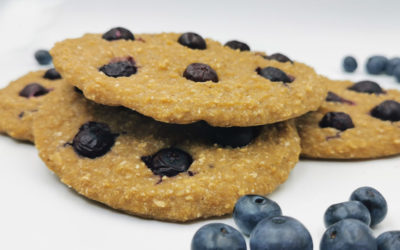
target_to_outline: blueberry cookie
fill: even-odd
[[[297,117],[311,110],[317,110],[327,92],[321,83],[321,77],[315,73],[313,69],[299,62],[281,62],[275,58],[265,58],[253,52],[244,50],[237,46],[224,46],[210,39],[204,39],[196,33],[133,34],[119,27],[104,34],[88,34],[76,39],[70,39],[57,43],[51,50],[55,67],[67,81],[81,89],[87,98],[101,104],[116,106],[124,106],[159,121],[170,123],[185,124],[203,120],[211,125],[223,127],[236,126],[253,126],[273,123]]]
[[[61,77],[53,68],[47,71],[42,70],[29,73],[12,82],[6,87],[0,90],[0,133],[6,133],[14,138],[22,140],[33,141],[33,134],[32,130],[33,124],[33,117],[37,111],[45,96],[54,89],[55,86],[59,84]]]
[[[293,120],[285,122],[257,127],[245,127],[219,128],[211,127],[204,122],[182,125],[161,123],[126,108],[103,106],[86,99],[69,84],[64,84],[50,95],[35,117],[34,128],[35,142],[40,156],[49,168],[57,174],[62,182],[89,198],[138,216],[171,221],[184,221],[231,213],[237,199],[242,195],[251,193],[264,194],[272,192],[276,187],[287,179],[290,172],[298,160],[300,149],[299,139]]]
[[[297,125],[301,139],[302,151],[302,156],[314,158],[339,159],[355,159],[383,157],[400,153],[400,92],[396,90],[383,90],[376,82],[370,81],[362,81],[355,83],[348,81],[333,81],[327,79],[328,93],[323,104],[318,111],[309,113],[297,119]]]

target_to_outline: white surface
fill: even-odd
[[[41,68],[34,62],[33,53],[40,48],[50,48],[54,42],[69,37],[79,36],[86,32],[103,32],[116,25],[127,27],[133,32],[190,31],[225,42],[231,38],[246,41],[254,50],[263,50],[269,53],[282,52],[294,59],[310,64],[320,73],[333,78],[359,80],[367,78],[375,80],[387,88],[399,88],[392,78],[384,76],[373,77],[365,75],[364,64],[366,56],[378,53],[388,56],[400,56],[400,34],[399,1],[213,1],[209,0],[187,1],[118,1],[8,0],[0,0],[0,87],[30,70]],[[189,249],[192,236],[199,227],[212,221],[199,221],[187,224],[177,224],[145,220],[117,212],[83,198],[62,184],[42,163],[33,145],[21,143],[0,135],[0,249],[143,249]],[[318,161],[302,160],[291,174],[287,182],[269,196],[280,204],[285,215],[293,216],[303,222],[312,234],[315,249],[319,249],[319,242],[324,229],[322,217],[325,210],[330,204],[345,201],[356,187],[366,185],[373,186],[382,192],[387,199],[389,206],[387,218],[373,230],[376,235],[387,230],[400,229],[400,200],[399,196],[400,156],[384,159],[352,162]],[[346,74],[341,71],[341,59],[350,52],[359,59],[359,68],[355,74]],[[235,225],[230,217],[212,220]]]

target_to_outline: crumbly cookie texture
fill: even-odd
[[[88,34],[76,39],[69,39],[57,43],[51,50],[55,66],[67,81],[81,89],[87,98],[101,104],[127,107],[159,121],[170,123],[185,124],[203,120],[214,126],[251,126],[269,124],[297,117],[311,110],[316,110],[320,105],[326,92],[320,76],[315,73],[313,69],[299,62],[290,62],[282,63],[275,60],[268,60],[253,52],[234,50],[210,39],[206,39],[206,49],[193,49],[182,45],[177,41],[181,34],[171,33],[159,34],[135,34],[135,40],[119,40],[107,41],[99,34]],[[214,77],[207,81],[197,82],[183,76],[185,71],[191,63],[200,63],[208,65],[214,70],[218,77],[210,70]],[[257,67],[264,68],[268,66],[278,68],[291,77],[292,82],[271,81],[263,77],[256,72]],[[121,73],[129,76],[114,77],[108,76],[102,71],[109,70],[112,76],[114,67],[103,67],[117,61],[124,61],[118,66],[127,68]],[[134,65],[136,72],[130,68],[129,65]]]
[[[56,85],[63,80],[55,79],[56,80],[46,79],[43,77],[46,71],[41,70],[39,71],[31,72],[12,82],[6,87],[0,90],[0,133],[5,133],[16,139],[29,141],[33,142],[33,117],[36,113],[45,96],[53,90]],[[32,86],[30,89],[28,85]],[[44,89],[40,88],[41,85]]]
[[[328,88],[328,93],[326,100],[316,112],[311,112],[295,120],[296,121],[301,140],[302,151],[301,155],[305,157],[315,158],[338,159],[354,159],[375,158],[393,155],[400,153],[400,122],[396,119],[400,119],[400,104],[393,106],[386,110],[380,109],[385,114],[390,115],[393,121],[376,117],[373,114],[376,107],[386,101],[391,100],[391,103],[400,102],[400,92],[396,90],[386,90],[380,89],[379,85],[368,83],[356,84],[349,81],[335,81],[327,79],[325,81]],[[327,120],[329,112],[340,113],[334,119],[332,115]],[[338,129],[329,125],[334,123]]]
[[[271,192],[288,178],[290,172],[297,162],[300,152],[300,142],[293,120],[271,125],[262,126],[258,135],[250,144],[239,148],[222,147],[208,142],[203,126],[209,127],[204,123],[185,125],[162,124],[123,107],[109,107],[97,104],[86,99],[68,84],[64,84],[48,97],[35,118],[34,126],[35,142],[40,156],[49,168],[57,174],[62,182],[88,198],[101,202],[115,208],[138,216],[171,221],[185,221],[231,213],[237,199],[243,194],[266,194]],[[108,152],[92,159],[78,154],[73,146],[82,125],[90,122],[105,124],[109,127],[109,134],[115,135],[115,140]],[[159,150],[172,147],[185,151],[193,160],[189,169],[171,177],[154,174],[144,162],[143,157],[155,154]],[[102,143],[96,141],[100,148]]]

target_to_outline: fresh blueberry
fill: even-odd
[[[234,228],[228,225],[221,223],[211,223],[206,225],[205,225],[198,230],[193,237],[191,244],[191,250],[246,250],[246,243],[244,238],[241,233]]]
[[[376,240],[373,235],[371,229],[364,223],[358,220],[354,219],[344,219],[328,227],[323,236],[320,243],[320,250],[377,250],[377,245]]]
[[[357,68],[358,65],[356,59],[354,57],[350,56],[346,56],[343,61],[343,67],[346,72],[354,72]]]
[[[368,73],[370,74],[377,75],[382,73],[385,71],[388,64],[388,60],[386,57],[382,56],[373,56],[368,59],[366,67]]]
[[[245,43],[244,43],[236,40],[233,40],[229,41],[224,45],[231,48],[235,50],[246,51],[250,51],[250,47]]]
[[[389,75],[393,75],[393,72],[395,68],[399,65],[400,65],[400,58],[398,57],[394,57],[396,58],[393,58],[389,60],[387,65],[386,68],[386,74]]]
[[[34,53],[35,58],[40,65],[47,65],[51,63],[52,59],[51,55],[50,54],[47,50],[39,50]]]
[[[324,215],[325,226],[328,227],[333,224],[341,220],[350,218],[359,220],[363,222],[369,226],[371,221],[370,211],[359,201],[348,201],[332,205],[327,209]]]
[[[387,231],[389,232],[385,232],[378,236],[377,241],[378,246],[378,250],[399,250],[400,248],[400,231]]]
[[[394,68],[393,73],[394,77],[396,78],[397,82],[400,82],[400,65],[398,65]]]
[[[233,218],[236,224],[239,228],[245,235],[249,235],[258,222],[265,218],[270,218],[276,216],[283,215],[280,206],[275,202],[265,197],[258,195],[244,195],[236,202],[233,213]]]
[[[298,250],[313,250],[313,244],[311,236],[308,230],[303,226],[301,222],[293,218],[285,216],[277,216],[270,218],[266,218],[260,221],[251,233],[250,238],[250,246],[251,250],[266,250],[275,249]]]
[[[371,217],[371,226],[373,226],[381,222],[385,217],[388,209],[386,200],[385,199],[380,192],[379,192],[375,189],[371,187],[360,187],[353,192],[350,197],[350,200],[355,200],[359,201],[365,205],[368,209],[370,211]]]

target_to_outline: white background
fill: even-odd
[[[232,39],[244,40],[252,49],[265,51],[269,53],[282,52],[296,60],[305,62],[312,66],[320,73],[332,78],[359,80],[370,78],[389,88],[396,88],[400,86],[394,79],[386,76],[371,77],[365,74],[364,65],[366,57],[373,54],[381,54],[391,57],[400,55],[400,19],[399,15],[400,1],[337,1],[219,1],[213,0],[181,1],[173,0],[163,1],[71,0],[0,0],[0,87],[6,86],[9,81],[17,78],[28,71],[40,68],[35,61],[33,55],[36,50],[42,48],[49,49],[54,42],[69,37],[77,37],[86,32],[103,32],[116,25],[127,27],[134,33],[172,31],[177,32],[194,31],[206,37],[210,37],[223,42]],[[199,227],[214,220],[234,225],[233,220],[229,217],[183,224],[168,223],[142,219],[115,211],[81,197],[58,181],[40,160],[34,147],[0,135],[0,249],[171,249],[178,250],[189,249],[192,236]],[[356,187],[367,185],[375,187],[386,196],[389,206],[387,218],[373,230],[376,235],[387,230],[400,229],[400,199],[399,194],[400,157],[352,162],[302,160],[291,174],[287,182],[269,196],[280,204],[284,213],[301,220],[313,235],[315,249],[319,248],[319,242],[324,229],[322,217],[325,210],[330,204],[345,201]],[[356,55],[360,68],[353,74],[342,73],[341,60],[347,54]]]

